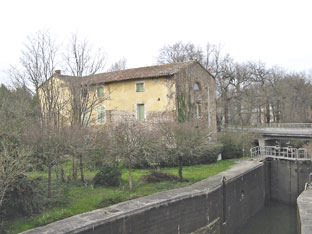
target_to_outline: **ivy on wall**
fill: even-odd
[[[187,108],[185,100],[185,96],[183,92],[179,92],[178,96],[177,94],[178,114],[178,122],[183,122],[188,120],[189,118],[188,114],[187,113]]]

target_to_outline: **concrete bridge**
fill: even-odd
[[[268,124],[264,124],[258,125],[254,127],[248,128],[243,127],[239,128],[235,127],[229,129],[234,130],[242,130],[251,132],[257,134],[258,138],[259,145],[260,147],[273,146],[277,145],[277,142],[281,140],[302,139],[312,139],[312,123],[270,123]]]

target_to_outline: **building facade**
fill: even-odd
[[[53,84],[53,88],[58,95],[59,102],[62,102],[60,112],[65,119],[72,123],[76,121],[89,125],[102,125],[119,122],[124,120],[133,121],[140,121],[153,124],[164,121],[178,121],[199,120],[206,121],[209,128],[216,133],[216,98],[215,96],[216,86],[214,77],[204,68],[198,62],[194,62],[176,63],[123,70],[98,74],[82,77],[74,77],[61,75],[59,71],[54,74],[46,83],[41,86],[41,93],[47,93],[45,90]]]

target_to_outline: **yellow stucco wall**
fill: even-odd
[[[108,110],[115,110],[136,111],[136,107],[137,103],[144,103],[147,111],[159,111],[174,110],[174,102],[168,97],[170,92],[173,93],[174,89],[171,79],[157,78],[159,79],[152,79],[132,80],[112,83],[104,86],[106,91],[105,94],[109,94],[109,99],[104,101],[103,103]],[[136,83],[141,83],[139,82],[144,82],[144,92],[136,92]]]
[[[91,117],[89,120],[89,125],[99,124],[97,121],[97,106],[104,105],[106,113],[110,113],[110,118],[105,122],[112,121],[113,115],[116,121],[116,116],[120,113],[132,116],[135,120],[137,117],[137,104],[144,104],[145,114],[146,120],[149,121],[149,113],[158,113],[175,111],[176,107],[175,102],[175,83],[172,78],[150,78],[148,79],[142,79],[121,81],[109,83],[101,85],[92,85],[88,86],[88,101],[93,107],[88,108],[91,113]],[[71,105],[72,97],[69,86],[70,84],[56,77],[53,77],[43,85],[39,90],[39,95],[43,112],[47,112],[46,107],[49,106],[46,102],[47,98],[45,96],[44,91],[52,88],[54,96],[58,100],[59,114],[66,118],[66,122],[71,123],[73,116],[71,116],[73,113]],[[97,97],[96,92],[98,86],[104,86],[104,97]],[[141,83],[144,82],[144,92],[136,92],[136,83]]]
[[[67,83],[57,77],[52,77],[39,88],[38,93],[42,111],[44,116],[47,115],[48,112],[52,113],[53,112],[62,116],[64,121],[68,122],[71,117],[71,108],[70,104],[71,100],[71,94]]]
[[[103,101],[100,104],[104,105],[106,111],[125,111],[131,113],[136,116],[137,104],[144,104],[146,115],[149,112],[156,112],[175,111],[175,84],[171,78],[151,78],[149,79],[129,80],[110,83],[103,85],[105,92]],[[144,84],[144,92],[136,92],[136,83],[141,83],[142,81]],[[90,96],[96,96],[94,92],[96,92],[96,87],[100,86],[102,85],[98,85],[88,92]],[[96,109],[95,107],[92,113],[92,123],[96,122]]]

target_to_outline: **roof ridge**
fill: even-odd
[[[85,78],[99,75],[106,74],[110,74],[115,73],[128,71],[140,69],[146,69],[163,67],[173,65],[184,64],[186,65],[197,62],[196,60],[190,60],[192,61],[180,62],[175,62],[164,64],[160,64],[147,66],[131,68],[120,70],[107,72],[103,72],[90,75],[82,76],[82,78]]]

